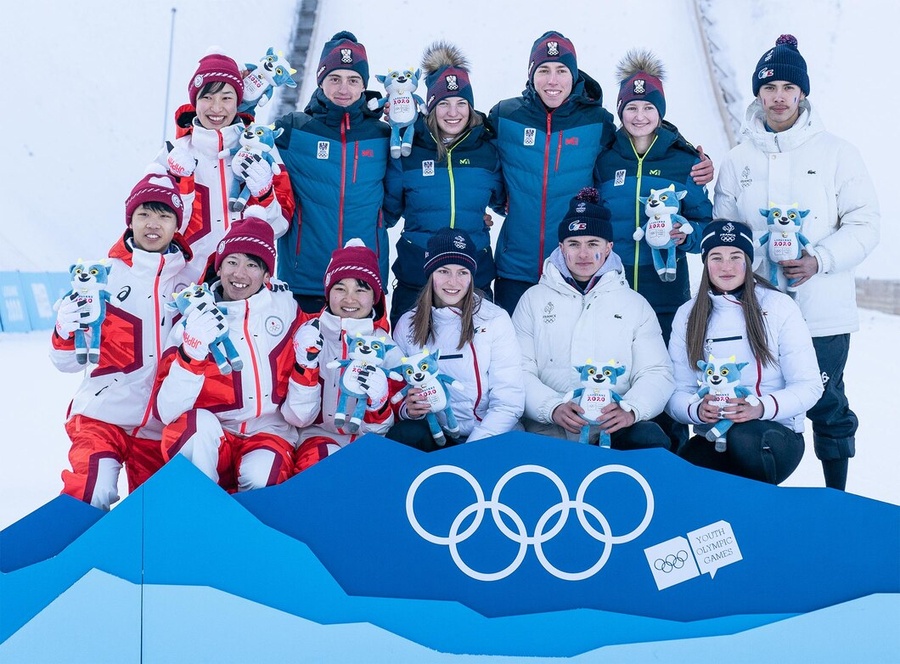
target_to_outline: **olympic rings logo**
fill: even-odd
[[[662,558],[657,559],[654,563],[654,567],[655,569],[664,573],[669,573],[676,569],[680,569],[684,566],[688,559],[688,552],[681,550],[674,554],[670,554]]]
[[[648,482],[640,473],[626,466],[614,464],[597,468],[585,477],[578,489],[574,500],[570,499],[566,486],[557,475],[545,467],[529,464],[513,468],[500,477],[488,501],[477,480],[467,471],[454,465],[439,465],[424,470],[410,485],[406,499],[406,511],[410,524],[418,535],[428,542],[449,547],[451,557],[459,569],[471,578],[482,581],[497,581],[507,577],[517,570],[525,558],[529,546],[533,546],[537,559],[547,572],[561,580],[580,581],[591,577],[603,568],[611,555],[612,545],[630,542],[640,536],[648,527],[654,513],[654,497]],[[414,502],[417,491],[426,480],[441,473],[455,475],[466,481],[474,491],[475,501],[455,517],[446,536],[431,533],[421,526],[415,514]],[[584,501],[585,494],[595,479],[610,473],[620,473],[632,478],[643,491],[646,502],[646,509],[642,521],[630,532],[620,535],[613,535],[607,518],[593,505]],[[583,571],[571,572],[558,569],[546,557],[542,546],[562,531],[573,508],[581,526],[591,538],[604,544],[603,551],[596,563]],[[458,546],[474,534],[483,522],[486,509],[490,511],[493,521],[499,531],[519,547],[513,560],[507,567],[495,572],[483,572],[471,568],[461,557]],[[546,510],[538,520],[531,535],[519,514],[501,501],[501,494],[508,481],[523,474],[535,474],[549,479],[556,487],[560,496],[560,501]],[[500,516],[504,515],[515,525],[513,531]],[[599,530],[588,521],[588,514],[601,526]],[[461,525],[473,514],[472,522],[463,530]],[[558,513],[559,519],[548,530],[547,525]]]

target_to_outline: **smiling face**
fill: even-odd
[[[783,131],[790,128],[795,123],[799,116],[799,104],[806,96],[797,85],[786,81],[773,81],[762,86],[759,91],[758,97],[765,113],[767,126],[775,132]]]
[[[434,110],[438,127],[442,135],[442,138],[451,137],[455,137],[462,133],[468,125],[470,114],[470,108],[468,103],[463,97],[450,97],[442,100],[437,104]]]
[[[548,109],[554,109],[562,105],[572,92],[574,80],[572,72],[566,66],[559,62],[547,62],[539,66],[535,71],[533,78],[533,86],[541,100]]]
[[[622,111],[622,123],[625,130],[632,138],[642,138],[652,136],[660,124],[660,117],[657,107],[652,103],[641,101],[631,101],[626,105]]]
[[[720,291],[731,292],[743,285],[746,277],[746,267],[747,263],[746,256],[742,250],[731,247],[720,246],[712,249],[708,252],[706,259],[706,266],[711,284]]]
[[[197,117],[201,125],[207,129],[219,130],[232,124],[236,116],[238,104],[236,90],[228,83],[217,84],[213,83],[210,89],[214,89],[221,84],[221,88],[214,92],[207,90],[197,97],[196,108]]]
[[[326,97],[333,103],[341,107],[348,107],[357,101],[363,94],[365,87],[362,77],[356,71],[339,69],[329,72],[322,82],[321,87]]]
[[[243,253],[233,253],[224,258],[218,270],[224,301],[237,301],[247,299],[258,292],[269,277],[269,273],[264,263],[255,258]]]
[[[433,301],[436,307],[458,306],[461,302],[472,289],[472,273],[468,268],[460,265],[450,264],[438,268],[432,274]]]
[[[612,249],[613,243],[597,236],[575,236],[566,239],[559,244],[567,267],[573,278],[579,281],[588,281],[602,267]]]
[[[331,313],[342,318],[361,319],[369,317],[373,310],[375,294],[371,287],[355,278],[345,278],[331,286],[328,295],[328,308]]]
[[[131,226],[135,246],[144,251],[154,253],[160,253],[166,250],[172,241],[178,225],[178,220],[174,212],[162,206],[157,206],[156,211],[144,204],[140,204],[134,211],[131,218]]]

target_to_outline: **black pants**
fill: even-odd
[[[326,304],[325,296],[315,296],[293,293],[293,296],[299,307],[304,313],[311,314],[316,314],[320,313]]]
[[[497,277],[494,282],[495,303],[499,306],[506,310],[509,315],[512,316],[519,301],[526,290],[535,284],[530,282],[507,279],[501,277]]]
[[[630,426],[610,434],[611,449],[626,450],[656,448],[671,449],[671,442],[669,436],[662,430],[658,424],[652,421],[639,421]]]
[[[802,434],[796,433],[781,424],[768,421],[755,420],[749,422],[734,424],[726,433],[727,447],[726,452],[715,452],[715,443],[699,435],[691,437],[679,452],[679,456],[696,465],[772,484],[780,484],[796,469],[802,458],[805,446]]]
[[[423,418],[419,420],[400,420],[390,428],[385,437],[408,446],[427,452],[435,451],[443,448],[436,445],[431,433],[427,420]],[[457,444],[462,440],[455,440],[446,435],[446,444],[442,447],[450,447]]]
[[[827,461],[849,458],[855,456],[855,435],[858,425],[858,418],[850,408],[844,389],[843,373],[849,350],[850,334],[822,337],[814,337],[813,342],[824,387],[824,391],[818,402],[808,411],[807,416],[812,422],[815,454],[820,460]]]

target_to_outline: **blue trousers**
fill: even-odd
[[[855,413],[850,409],[848,400],[845,394],[843,374],[849,350],[850,334],[814,337],[813,342],[824,387],[824,392],[820,399],[807,414],[812,423],[815,454],[822,462],[853,457],[855,453],[855,434],[858,427],[858,419]]]

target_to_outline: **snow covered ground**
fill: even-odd
[[[184,101],[187,82],[200,57],[215,44],[242,62],[256,62],[269,45],[287,49],[297,1],[261,0],[251,7],[237,0],[147,0],[143,2],[33,0],[6,7],[0,58],[10,66],[5,98],[21,121],[8,133],[0,166],[0,194],[5,202],[0,231],[0,270],[64,270],[74,258],[102,256],[122,229],[122,202],[171,129],[171,112]],[[535,0],[459,0],[447,6],[424,0],[386,0],[375,3],[320,0],[319,21],[311,51],[316,60],[323,44],[336,30],[351,29],[367,46],[373,75],[388,68],[416,63],[425,44],[440,37],[455,41],[470,57],[476,106],[486,112],[499,99],[516,95],[523,89],[531,42],[547,29],[559,30],[575,42],[580,67],[603,84],[606,108],[615,106],[614,63],[629,47],[652,47],[667,64],[667,117],[718,161],[728,149],[696,37],[694,0],[648,0],[642,3],[559,0],[551,5]],[[900,274],[887,249],[900,243],[900,225],[893,223],[890,206],[894,154],[898,131],[886,114],[900,105],[900,82],[891,64],[900,7],[890,0],[795,0],[746,0],[706,3],[717,33],[726,35],[723,58],[734,72],[741,93],[750,101],[750,76],[758,58],[783,31],[795,34],[810,67],[811,98],[830,129],[859,147],[878,188],[886,218],[881,245],[859,270],[861,276],[896,279]],[[6,434],[0,441],[0,529],[52,499],[60,489],[59,471],[66,465],[65,410],[79,377],[55,373],[46,357],[46,334],[0,335],[0,361],[6,381],[0,411]],[[890,352],[900,331],[899,318],[862,311],[863,328],[854,338],[847,375],[848,391],[860,417],[859,452],[851,466],[849,490],[900,505],[899,458],[884,378],[898,368]],[[787,483],[793,486],[822,486],[821,472],[810,448],[800,468]],[[166,80],[172,8],[176,8],[170,96],[166,106]],[[309,97],[308,81],[300,99]]]

